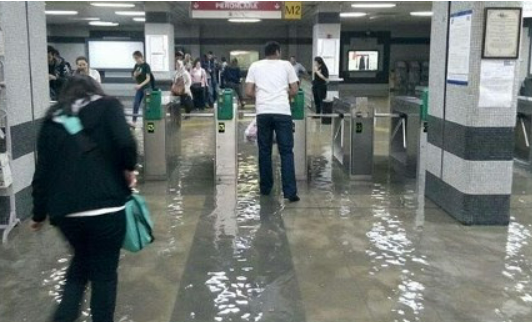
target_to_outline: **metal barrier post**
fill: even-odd
[[[350,178],[357,180],[371,180],[373,175],[373,159],[374,149],[373,145],[374,135],[374,110],[369,106],[367,97],[357,97],[351,111],[351,145],[350,152],[351,156],[350,161]]]
[[[305,107],[304,92],[300,89],[291,105],[293,122],[294,144],[294,150],[293,148],[296,180],[308,180],[307,150],[307,142],[306,137],[307,133],[305,113]]]

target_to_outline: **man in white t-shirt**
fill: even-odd
[[[265,54],[266,58],[252,64],[249,69],[246,80],[246,95],[256,99],[257,126],[257,136],[259,153],[260,191],[262,195],[269,195],[273,186],[273,177],[271,156],[272,152],[273,134],[275,132],[281,160],[281,168],[283,192],[285,198],[292,202],[299,201],[295,176],[293,148],[294,144],[293,127],[290,105],[290,98],[296,95],[298,91],[298,78],[292,65],[287,61],[281,60],[280,44],[271,41],[265,48]]]

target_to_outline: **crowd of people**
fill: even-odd
[[[52,46],[48,46],[47,50],[48,64],[48,73],[50,93],[50,98],[52,101],[56,101],[60,92],[68,77],[76,75],[84,75],[89,76],[94,79],[97,83],[101,83],[101,77],[98,71],[90,68],[88,60],[85,56],[80,56],[76,58],[76,69],[73,69],[70,63],[65,60],[60,54],[58,50]]]
[[[243,76],[237,57],[228,61],[224,56],[219,60],[211,51],[201,57],[193,59],[191,54],[178,51],[176,55],[174,79],[172,89],[173,94],[180,97],[181,104],[189,114],[193,109],[200,110],[207,108],[212,108],[217,99],[219,89],[229,88],[233,90],[238,100],[240,109],[246,105],[242,91],[242,82]],[[80,55],[76,60],[76,70],[67,62],[54,47],[48,45],[48,59],[50,99],[56,101],[63,85],[69,77],[76,75],[87,75],[94,79],[97,83],[101,83],[101,75],[97,70],[90,68],[88,59]],[[154,77],[149,66],[140,50],[133,53],[135,64],[130,74],[136,82],[133,106],[133,124],[137,120],[139,112],[146,90],[150,88],[154,89]],[[328,77],[328,69],[324,62],[319,56],[314,59],[313,84],[313,94],[317,114],[321,112],[321,105],[326,96]],[[308,73],[304,66],[296,60],[296,56],[290,56],[290,62],[298,78],[308,78]]]
[[[187,112],[193,109],[202,110],[206,108],[212,108],[217,99],[218,89],[228,88],[233,89],[239,100],[240,108],[244,107],[245,104],[241,88],[242,73],[237,59],[233,58],[229,64],[224,56],[219,62],[212,52],[210,52],[202,57],[193,59],[189,53],[184,53],[179,50],[176,54],[176,73],[174,79],[175,90],[174,95],[180,96]]]

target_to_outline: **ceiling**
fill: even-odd
[[[431,1],[389,1],[397,4],[396,8],[382,9],[351,9],[351,4],[357,2],[327,1],[304,1],[302,20],[298,21],[274,20],[264,20],[260,24],[271,25],[280,25],[293,24],[309,26],[313,24],[315,11],[320,3],[340,3],[343,12],[356,11],[362,11],[367,13],[367,17],[357,18],[342,18],[342,25],[375,29],[386,26],[430,24],[430,17],[412,17],[409,13],[413,11],[430,11],[432,7]],[[46,10],[74,10],[80,13],[76,16],[47,16],[47,23],[51,25],[75,25],[79,26],[88,25],[88,21],[76,21],[72,18],[97,17],[102,21],[110,21],[117,22],[122,27],[143,29],[143,22],[134,22],[131,16],[118,16],[114,12],[119,10],[124,11],[144,11],[144,1],[120,1],[134,4],[135,8],[123,9],[90,6],[90,2],[80,1],[46,1]],[[176,24],[199,25],[204,26],[228,24],[227,20],[219,19],[190,19],[190,1],[167,1]]]

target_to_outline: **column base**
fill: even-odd
[[[425,193],[427,197],[443,209],[456,220],[465,225],[492,225],[505,226],[509,224],[510,212],[510,203],[511,195],[473,195],[465,194],[459,191],[431,173],[426,171],[426,188]]]

